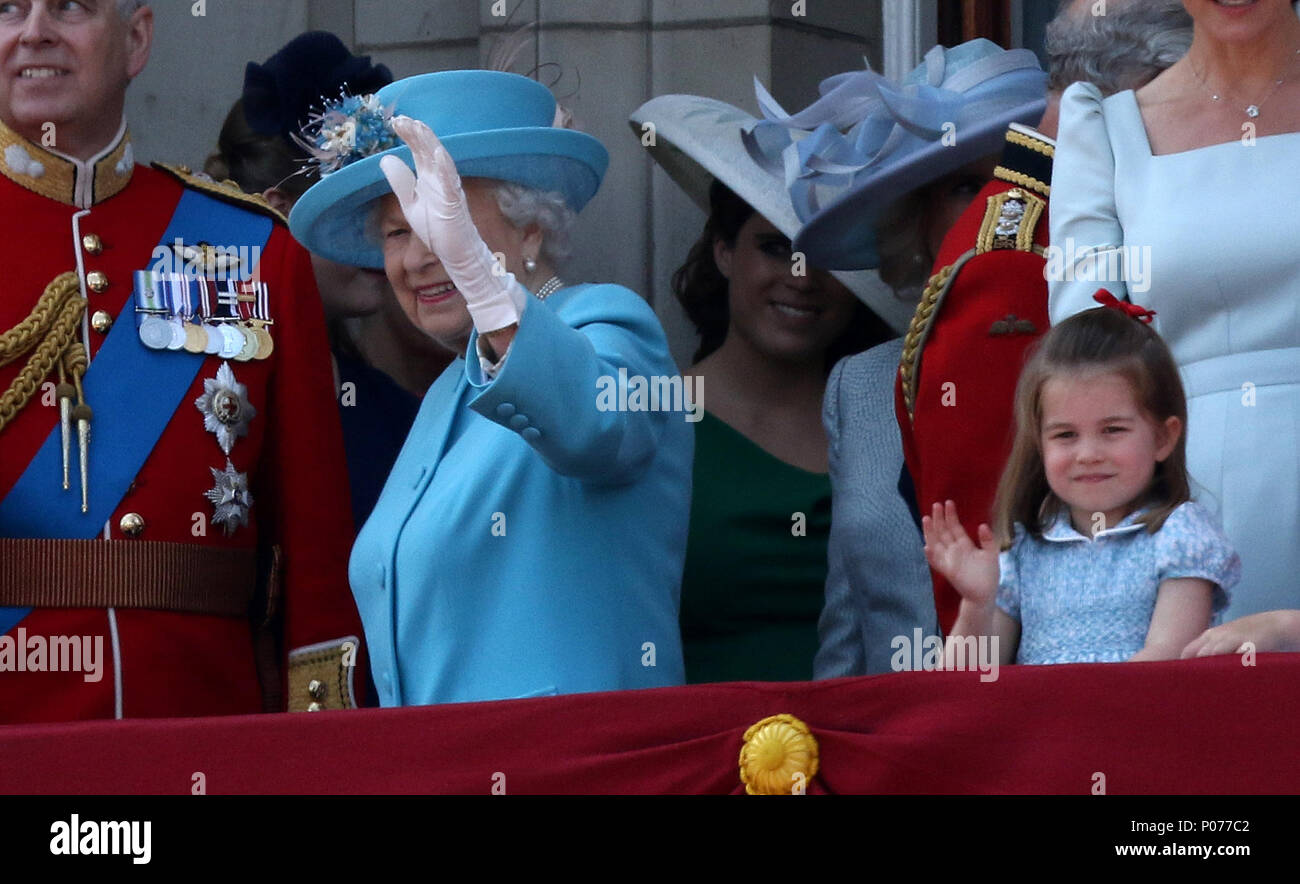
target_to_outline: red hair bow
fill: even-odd
[[[1146,323],[1150,323],[1156,312],[1136,304],[1119,300],[1110,292],[1104,288],[1098,290],[1093,299],[1105,307],[1118,310],[1132,318]]]

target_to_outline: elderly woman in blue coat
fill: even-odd
[[[615,385],[663,384],[677,376],[661,326],[645,300],[619,285],[568,285],[555,275],[567,225],[597,189],[609,158],[598,140],[554,125],[556,103],[536,81],[502,72],[458,71],[412,77],[324,112],[307,134],[326,175],[295,205],[291,229],[310,249],[347,263],[383,268],[407,314],[429,335],[462,354],[431,387],[378,502],[357,540],[350,561],[351,582],[370,645],[375,683],[384,706],[473,701],[681,684],[684,673],[676,618],[689,510],[693,438],[684,403],[610,394]]]

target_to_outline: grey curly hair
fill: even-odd
[[[1060,92],[1077,80],[1094,84],[1106,95],[1141,86],[1186,55],[1192,39],[1192,20],[1179,0],[1127,0],[1116,4],[1103,15],[1073,15],[1064,10],[1046,26],[1045,49],[1049,64],[1049,90]]]
[[[559,192],[544,192],[511,182],[493,180],[493,195],[502,215],[515,227],[521,230],[536,222],[543,234],[540,255],[551,268],[558,270],[571,254],[571,231],[577,215],[569,206]],[[382,247],[383,239],[380,227],[380,201],[375,199],[364,221],[366,239]]]
[[[557,269],[571,254],[570,234],[577,215],[567,204],[563,196],[557,192],[544,192],[511,182],[497,181],[494,188],[494,195],[498,206],[505,217],[512,225],[521,230],[535,223],[541,228],[543,234],[541,257],[553,268]]]

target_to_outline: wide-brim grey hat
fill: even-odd
[[[1010,123],[1037,124],[1046,108],[1047,76],[1030,50],[1004,50],[988,40],[976,39],[949,49],[937,45],[899,85],[868,69],[840,74],[821,83],[821,99],[798,113],[788,114],[758,86],[764,119],[745,132],[745,144],[753,160],[769,170],[782,174],[802,226],[793,243],[812,264],[832,269],[859,270],[880,266],[874,229],[884,210],[901,197],[1000,149]]]
[[[630,126],[658,164],[706,214],[710,211],[709,188],[715,177],[792,240],[802,225],[782,179],[759,166],[751,157],[743,141],[743,131],[760,120],[731,104],[701,96],[675,94],[656,97],[638,107],[629,117]],[[909,323],[915,305],[899,299],[871,272],[837,272],[832,274],[893,329],[901,334]]]

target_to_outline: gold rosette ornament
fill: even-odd
[[[803,794],[808,783],[818,772],[819,756],[818,744],[805,723],[788,713],[765,718],[751,726],[744,734],[744,743],[739,756],[740,778],[745,785],[747,794]]]

